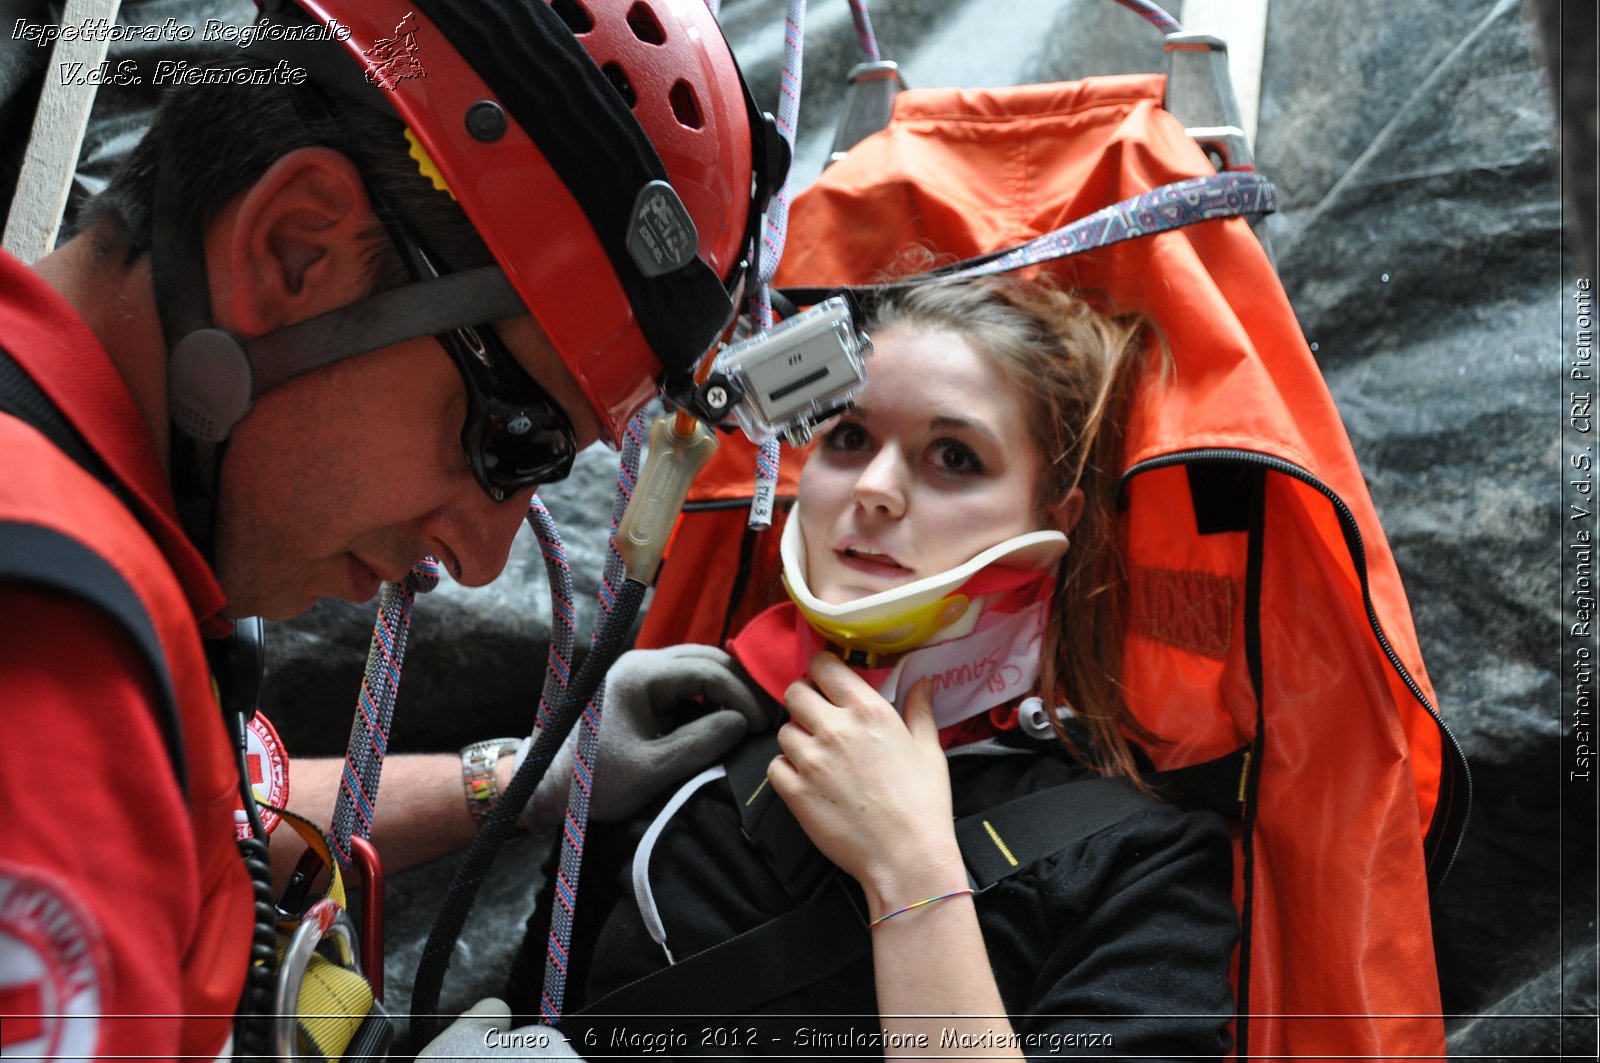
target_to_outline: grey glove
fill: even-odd
[[[590,817],[599,823],[626,820],[667,788],[717,761],[750,733],[766,730],[775,724],[775,713],[736,671],[732,658],[716,647],[685,645],[653,650],[635,650],[621,656],[607,674],[601,726],[590,805]],[[534,829],[555,825],[564,814],[580,727],[575,725],[529,802],[524,821]]]
[[[582,1059],[559,1031],[547,1026],[529,1025],[510,1030],[504,1029],[511,1017],[509,1006],[497,998],[485,998],[473,1006],[427,1045],[415,1058],[419,1060],[442,1061],[480,1059]]]

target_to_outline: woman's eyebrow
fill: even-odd
[[[930,428],[934,430],[967,430],[985,437],[997,446],[1001,446],[1001,439],[986,423],[948,415],[942,415],[933,418],[930,422]]]

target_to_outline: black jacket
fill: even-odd
[[[1226,1052],[1234,1002],[1227,969],[1239,927],[1231,898],[1231,849],[1222,819],[1150,800],[1120,822],[1007,878],[976,898],[976,908],[997,982],[1019,1042],[994,1041],[994,1051],[1013,1046],[1040,1059],[1076,1055],[1158,1058],[1213,1057]],[[759,1006],[758,1017],[699,1019],[687,1016],[649,1022],[628,1016],[571,1020],[562,1026],[588,1058],[622,1055],[750,1057],[765,1055],[879,1057],[882,1048],[870,955],[827,978]],[[741,832],[739,815],[725,779],[701,788],[671,819],[652,850],[650,880],[675,961],[713,947],[792,908],[795,902]],[[1087,770],[1016,735],[956,751],[949,758],[956,816],[978,812],[1018,795],[1084,778]],[[606,873],[621,876],[621,891],[599,928],[574,936],[573,1007],[668,965],[666,955],[646,930],[624,863]],[[586,863],[580,903],[593,919],[597,897],[584,894],[594,877]],[[628,845],[602,842],[598,849],[622,852]],[[842,925],[839,939],[860,930]]]

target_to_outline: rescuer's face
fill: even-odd
[[[436,337],[429,336],[395,344],[308,372],[262,394],[233,432],[222,459],[214,558],[230,616],[295,616],[326,596],[361,602],[374,596],[381,580],[398,580],[423,556],[435,556],[454,578],[469,585],[486,584],[501,572],[535,487],[529,486],[497,502],[479,485],[462,443],[470,403],[462,373]],[[386,250],[363,177],[348,156],[321,146],[294,149],[276,160],[209,223],[204,239],[212,314],[217,326],[246,338],[260,338],[370,296]],[[596,439],[599,425],[571,375],[531,316],[493,322],[499,339],[539,386],[568,414],[579,447]]]
[[[323,596],[361,602],[374,596],[381,580],[399,580],[421,556],[435,556],[454,579],[472,587],[490,582],[502,571],[534,487],[493,502],[474,477],[461,441],[468,400],[460,373],[436,339],[427,336],[341,362],[297,378],[261,396],[234,433],[224,460],[216,555],[217,573],[228,599],[228,614],[285,618],[303,612]],[[508,348],[571,417],[580,447],[598,438],[598,424],[572,377],[530,317],[498,323],[497,331]]]

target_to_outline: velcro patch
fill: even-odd
[[[1226,659],[1231,644],[1235,595],[1232,578],[1207,573],[1129,566],[1130,631],[1214,659]]]

